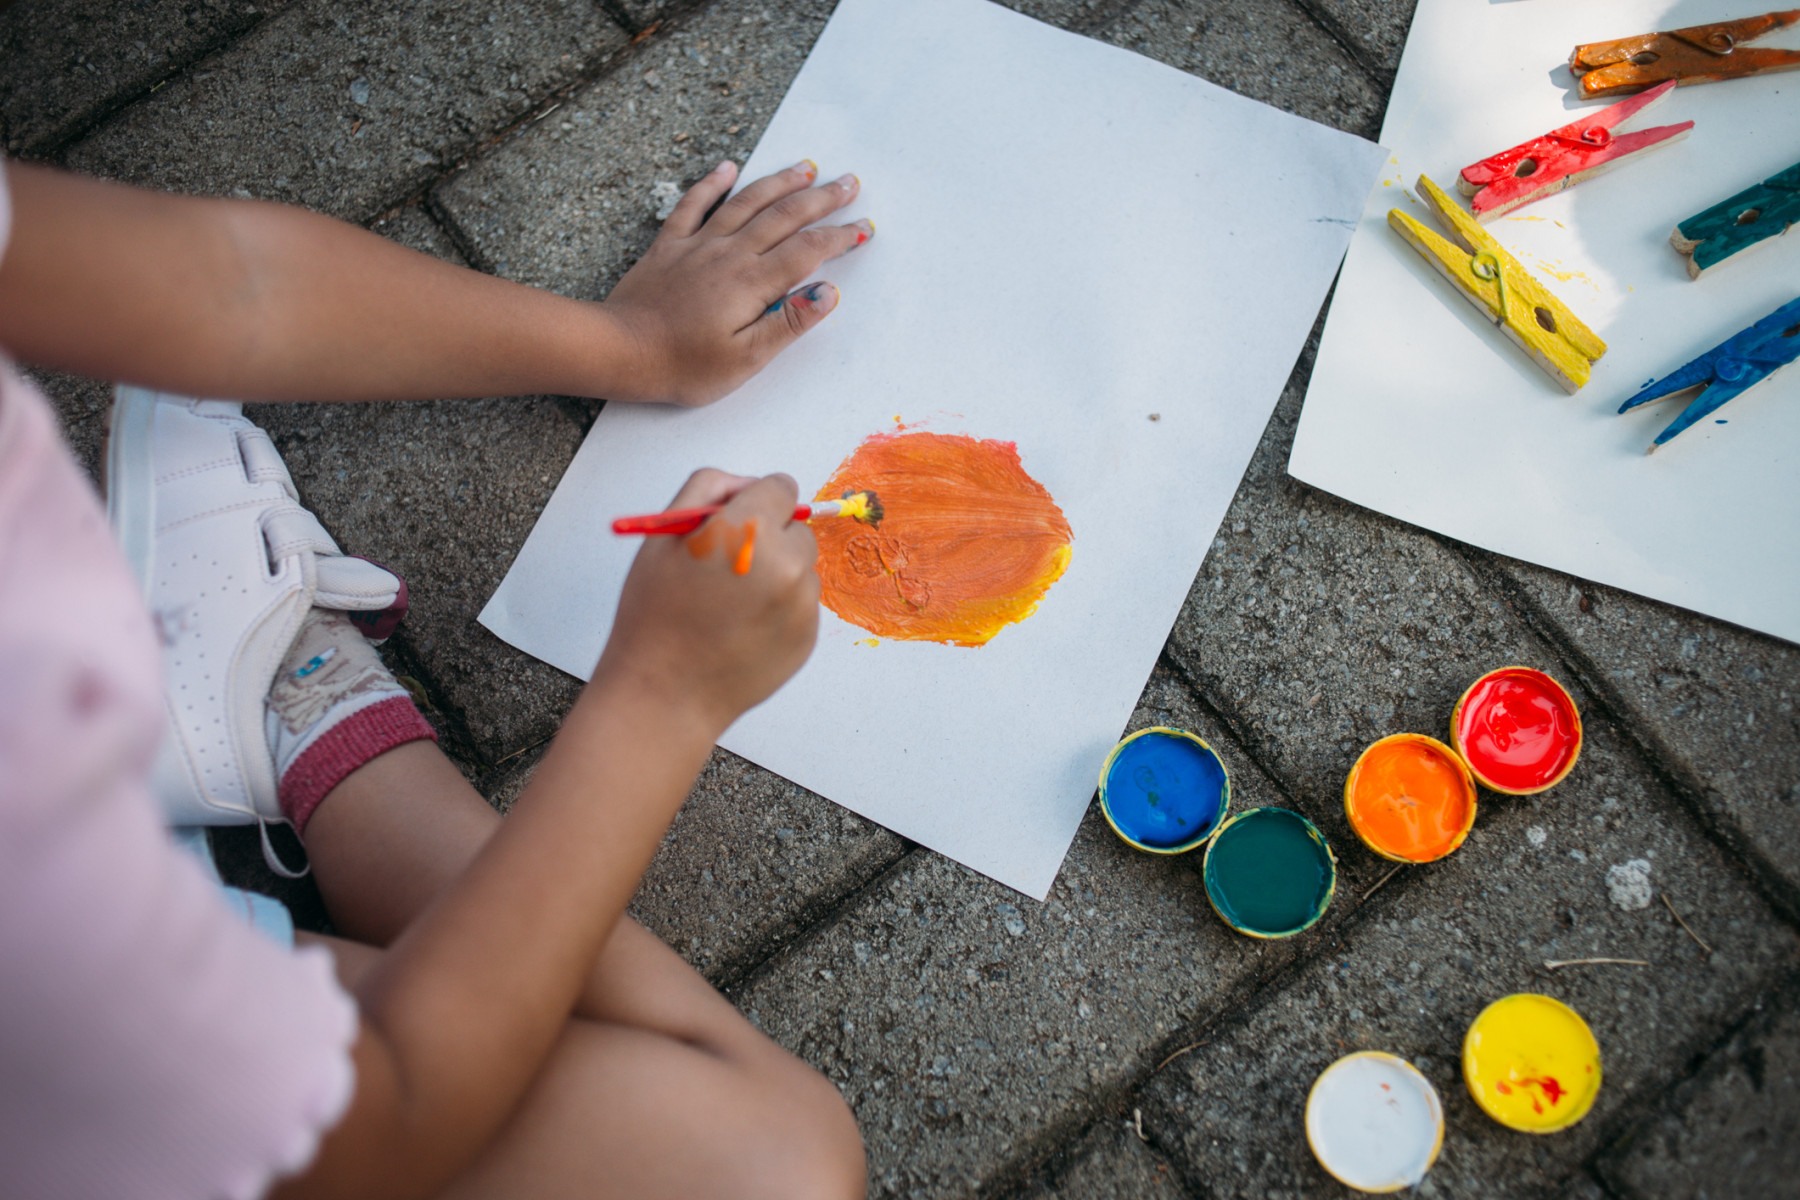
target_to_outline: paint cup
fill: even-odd
[[[1380,1051],[1364,1051],[1340,1058],[1319,1075],[1309,1093],[1305,1115],[1307,1141],[1322,1168],[1336,1180],[1359,1191],[1376,1194],[1397,1192],[1418,1186],[1434,1162],[1442,1146],[1445,1124],[1442,1102],[1430,1081],[1406,1060]]]
[[[1451,716],[1451,743],[1480,783],[1491,790],[1508,795],[1534,795],[1561,781],[1574,766],[1581,750],[1583,734],[1579,712],[1567,690],[1545,672],[1522,666],[1507,666],[1481,676],[1460,698]]]
[[[1534,1133],[1550,1133],[1574,1125],[1589,1112],[1598,1094],[1602,1078],[1599,1047],[1588,1025],[1573,1009],[1549,996],[1522,992],[1496,1000],[1478,1015],[1466,1034],[1462,1052],[1463,1077],[1473,1099],[1489,1116],[1511,1129]]]
[[[1312,823],[1299,814],[1279,807],[1262,807],[1244,811],[1221,824],[1208,847],[1202,868],[1208,899],[1221,918],[1236,931],[1260,939],[1284,938],[1306,931],[1324,915],[1336,887],[1335,859],[1322,835]]]
[[[1415,864],[1436,861],[1455,851],[1465,840],[1476,818],[1476,792],[1469,768],[1453,749],[1435,739],[1421,734],[1403,733],[1381,738],[1363,751],[1347,776],[1343,790],[1346,816],[1360,839],[1377,854],[1392,861]]]
[[[1160,854],[1180,854],[1196,848],[1213,836],[1230,804],[1230,779],[1222,760],[1205,741],[1187,731],[1154,726],[1129,735],[1110,751],[1100,771],[1099,796],[1103,814],[1119,837],[1137,849]]]

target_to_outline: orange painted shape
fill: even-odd
[[[1360,838],[1376,853],[1395,862],[1424,863],[1443,858],[1460,846],[1472,827],[1476,813],[1476,791],[1468,768],[1447,745],[1425,735],[1404,733],[1381,739],[1363,751],[1345,782],[1345,813]]]
[[[845,621],[886,638],[979,646],[1008,626],[1029,616],[1067,568],[1073,535],[1065,517],[1046,489],[1025,471],[1014,443],[938,433],[912,432],[871,435],[837,470],[814,499],[835,499],[847,491],[871,490],[879,497],[886,514],[878,527],[848,520],[815,523],[823,604]]]
[[[733,560],[732,569],[735,574],[742,576],[749,572],[753,563],[757,528],[757,521],[753,518],[749,518],[742,529],[742,539],[737,548]]]

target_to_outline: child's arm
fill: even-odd
[[[357,1092],[306,1174],[277,1191],[279,1198],[435,1195],[488,1145],[540,1070],[569,1017],[581,988],[717,737],[739,714],[767,697],[806,659],[817,634],[816,548],[807,526],[789,520],[797,492],[784,476],[754,482],[703,471],[676,498],[677,505],[729,501],[706,536],[647,539],[628,579],[610,640],[595,673],[528,787],[475,862],[389,949],[373,978],[358,991],[364,1021],[354,1050]],[[751,552],[742,551],[750,520],[756,522]]]
[[[0,344],[28,362],[185,394],[251,400],[343,400],[469,397],[545,393],[698,404],[728,393],[830,309],[837,296],[827,285],[819,302],[768,308],[829,259],[867,239],[867,224],[807,229],[855,197],[854,177],[815,187],[810,163],[755,182],[701,223],[737,176],[726,162],[691,188],[650,249],[603,303],[580,302],[447,264],[347,224],[292,207],[259,202],[173,196],[21,164],[6,165],[15,208],[13,239],[0,270]]]

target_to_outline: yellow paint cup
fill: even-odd
[[[1530,1133],[1551,1133],[1574,1125],[1590,1111],[1601,1087],[1600,1047],[1586,1022],[1572,1008],[1549,996],[1521,992],[1495,1001],[1478,1015],[1465,1036],[1462,1053],[1463,1077],[1473,1099],[1489,1116],[1509,1128]]]

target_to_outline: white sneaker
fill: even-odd
[[[242,416],[240,403],[185,399],[122,386],[116,392],[106,459],[108,515],[160,627],[165,646],[167,730],[153,773],[152,787],[173,825],[251,824],[265,823],[284,821],[277,799],[277,772],[265,729],[265,707],[274,676],[310,607],[350,611],[366,635],[385,637],[405,609],[405,585],[396,575],[366,560],[346,557],[314,516],[299,504],[294,484],[269,436]]]

